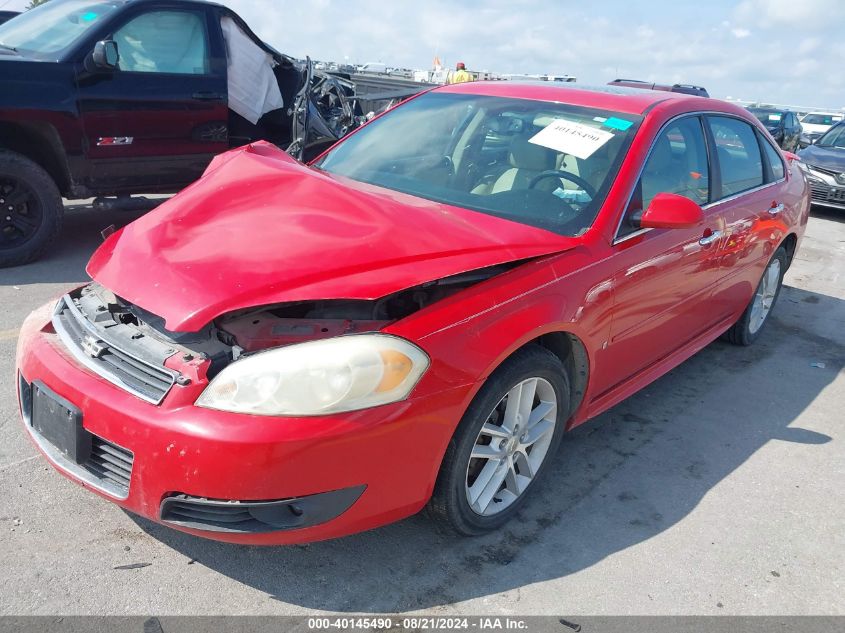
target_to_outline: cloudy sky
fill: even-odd
[[[449,66],[464,60],[468,68],[506,73],[574,74],[581,83],[602,84],[618,76],[665,82],[693,83],[705,86],[715,96],[840,109],[845,107],[845,36],[845,0],[640,0],[598,0],[586,3],[580,0],[428,0],[424,3],[376,0],[220,0],[237,11],[261,37],[281,51],[299,57],[359,63],[376,61],[407,68],[429,68],[436,53]],[[10,6],[25,5],[27,0],[6,0]]]

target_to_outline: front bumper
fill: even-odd
[[[340,536],[369,529],[409,516],[423,508],[431,494],[443,453],[470,396],[471,384],[368,410],[316,418],[273,418],[229,413],[192,406],[203,385],[174,386],[160,405],[147,402],[112,384],[79,363],[63,345],[50,324],[52,305],[32,313],[22,328],[16,357],[21,392],[37,381],[81,411],[83,430],[122,452],[125,458],[113,472],[124,475],[125,489],[103,484],[103,477],[93,477],[89,464],[78,464],[57,453],[29,422],[25,392],[21,394],[24,425],[38,448],[61,473],[129,511],[180,530],[219,540],[259,544],[301,543]],[[243,519],[245,511],[253,529],[222,530],[193,520],[210,505],[215,512],[235,507]],[[176,501],[191,508],[175,519],[172,510]],[[312,525],[296,520],[305,514],[322,520]],[[274,518],[269,531],[254,516]]]
[[[811,191],[811,204],[840,209],[845,209],[845,186],[826,182],[819,178],[808,177]]]

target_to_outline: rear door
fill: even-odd
[[[708,115],[706,128],[713,140],[714,185],[712,211],[718,212],[725,220],[724,237],[719,250],[719,266],[722,270],[721,279],[713,294],[713,308],[720,313],[738,316],[748,303],[774,250],[784,237],[786,228],[780,216],[788,203],[783,197],[786,169],[780,153],[766,137],[745,120],[727,115]]]
[[[623,218],[613,247],[620,267],[614,278],[614,311],[610,340],[602,354],[603,364],[601,391],[607,391],[642,370],[668,356],[717,323],[722,315],[714,311],[708,300],[719,275],[718,255],[724,224],[717,209],[705,210],[705,220],[701,226],[685,229],[639,229],[636,219],[657,193],[665,192],[683,195],[704,206],[709,202],[711,181],[706,138],[699,115],[690,115],[673,120],[666,125],[655,140],[637,186]]]
[[[79,107],[88,143],[87,156],[90,167],[87,184],[96,190],[147,189],[152,190],[178,189],[198,178],[213,156],[228,148],[225,54],[217,25],[205,8],[157,8],[141,5],[115,26],[110,36],[118,45],[120,59],[117,71],[79,76]]]

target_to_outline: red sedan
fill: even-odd
[[[802,172],[746,110],[715,100],[662,92],[502,82],[453,85],[415,97],[358,130],[306,167],[269,144],[256,144],[216,157],[201,180],[105,241],[87,266],[93,281],[30,315],[22,331],[17,356],[19,398],[25,429],[56,470],[132,512],[195,535],[242,543],[271,544],[313,541],[365,530],[409,516],[428,505],[433,515],[466,535],[497,529],[516,513],[556,453],[562,434],[648,384],[720,336],[746,346],[760,336],[806,226],[810,194]]]

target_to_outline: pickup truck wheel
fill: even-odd
[[[12,152],[0,151],[0,267],[21,265],[37,259],[58,234],[61,228],[63,212],[62,200],[56,184],[46,171],[28,158]]]

